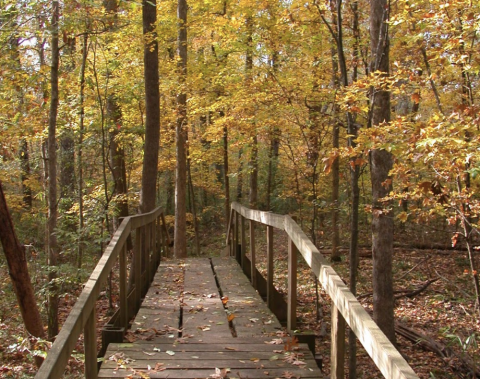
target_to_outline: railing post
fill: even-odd
[[[162,246],[163,254],[165,258],[168,258],[168,250],[167,241],[164,228],[160,228],[161,236],[161,242]],[[160,259],[161,261],[161,258]]]
[[[254,288],[257,289],[256,267],[256,262],[255,241],[255,221],[251,220],[249,222],[250,244],[251,266],[251,283]]]
[[[273,262],[274,264],[273,253],[273,227],[268,225],[267,226],[267,304],[270,309],[273,309],[274,303],[273,299],[274,293],[274,285],[273,283],[274,271]]]
[[[121,326],[126,330],[128,322],[128,318],[127,289],[127,278],[126,251],[127,249],[125,244],[121,250],[119,255],[120,275],[120,286],[119,290],[120,294],[120,318]]]
[[[154,256],[154,221],[146,226],[147,232],[146,238],[147,238],[147,261],[146,269],[147,279],[147,284],[146,288],[148,289],[153,278],[155,268],[154,261],[155,257]]]
[[[237,259],[237,255],[239,238],[239,216],[238,212],[235,212],[234,234],[233,252],[233,256],[236,260]]]
[[[169,247],[170,240],[168,234],[168,230],[164,215],[162,212],[161,217],[161,219],[163,227],[162,229],[164,233],[164,237],[163,244],[165,257],[169,257],[170,256]]]
[[[239,216],[241,217],[241,250],[240,263],[243,271],[245,265],[246,245],[246,233],[245,228],[246,230],[245,223],[245,219],[243,216]]]
[[[144,296],[147,291],[148,283],[148,267],[149,263],[148,254],[148,240],[147,235],[148,229],[147,225],[143,225],[145,226],[140,227],[141,231],[142,247],[142,257],[143,264],[142,266],[141,297],[145,297]]]
[[[85,377],[91,379],[96,379],[98,376],[97,351],[96,334],[96,316],[95,305],[90,314],[84,327],[84,341],[85,363]]]
[[[346,327],[344,318],[339,311],[332,301],[331,328],[331,357],[330,361],[331,365],[330,379],[343,379],[345,376],[344,364],[345,356],[345,331]]]
[[[135,269],[134,267],[135,276],[134,280],[135,284],[135,308],[136,309],[132,310],[135,315],[141,304],[142,280],[141,260],[142,252],[142,237],[141,228],[136,228],[135,244],[134,255],[134,259]]]
[[[294,243],[290,237],[288,239],[288,300],[287,323],[287,329],[291,334],[296,329],[296,325],[297,295],[297,249]]]

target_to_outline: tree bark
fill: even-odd
[[[177,163],[176,167],[175,214],[174,245],[174,253],[176,258],[185,258],[187,255],[186,232],[186,186],[187,164],[186,150],[187,136],[187,97],[185,88],[187,72],[187,4],[186,0],[178,0],[177,12],[178,24],[178,45],[177,49],[179,58],[177,68],[178,68],[179,80],[181,88],[180,92],[177,96],[177,114],[176,137],[176,153]]]
[[[373,266],[373,297],[374,319],[381,329],[391,341],[395,344],[394,313],[393,280],[392,266],[394,229],[394,216],[391,203],[387,203],[381,200],[392,191],[392,178],[388,175],[393,165],[392,155],[386,150],[374,149],[370,155],[370,165],[372,188],[372,244]],[[389,72],[389,38],[388,33],[389,3],[385,0],[371,0],[370,13],[370,33],[372,54],[370,68],[370,72],[380,71],[387,76]],[[371,107],[371,126],[380,127],[382,123],[388,123],[390,119],[390,93],[383,89],[372,88],[370,103]]]
[[[48,233],[48,261],[50,268],[48,277],[50,284],[48,302],[48,336],[50,340],[58,333],[58,290],[54,282],[57,277],[57,272],[58,250],[56,234],[57,218],[57,173],[56,132],[58,109],[58,100],[59,52],[58,30],[59,14],[59,5],[58,1],[52,1],[52,13],[51,30],[52,34],[51,43],[52,56],[51,61],[51,98],[49,115],[48,136],[48,173],[49,179],[47,235]]]
[[[24,247],[19,242],[16,235],[4,194],[1,181],[0,183],[0,238],[9,269],[9,273],[25,327],[28,333],[33,337],[44,338],[44,332],[42,320],[40,314],[35,297],[28,270]],[[43,361],[39,356],[36,360],[38,368]]]
[[[79,130],[79,135],[77,155],[78,187],[79,216],[78,225],[78,235],[79,237],[78,244],[77,267],[81,269],[82,265],[84,248],[83,237],[84,221],[83,184],[83,141],[85,130],[84,124],[85,108],[84,104],[85,96],[85,75],[88,53],[88,33],[85,33],[83,38],[82,53],[82,60],[80,72],[80,98],[79,105],[80,109]]]
[[[158,160],[160,133],[160,104],[159,81],[158,50],[158,45],[156,33],[156,0],[143,0],[142,16],[143,18],[144,50],[144,66],[146,119],[145,128],[145,138],[144,157],[142,175],[142,184],[140,204],[140,211],[143,213],[151,211],[155,208],[156,200],[156,189],[158,166]]]
[[[228,229],[228,224],[230,216],[230,193],[229,172],[229,168],[228,145],[228,128],[225,126],[223,130],[223,148],[224,181],[225,207],[225,218],[227,227]]]

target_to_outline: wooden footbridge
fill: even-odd
[[[385,378],[418,378],[401,355],[380,330],[340,278],[291,217],[251,210],[233,202],[227,236],[228,257],[218,258],[193,258],[182,261],[163,259],[168,250],[168,237],[161,208],[147,214],[125,218],[111,241],[56,339],[36,377],[53,379],[62,377],[69,358],[81,334],[85,337],[85,378],[253,378],[324,378],[314,357],[314,340],[295,335],[296,323],[297,259],[302,256],[332,300],[330,378],[344,378],[345,328],[347,322]],[[118,271],[120,281],[118,310],[102,329],[102,347],[97,350],[96,319],[95,304],[102,288],[112,270]],[[274,265],[273,228],[285,231],[288,237],[288,297],[285,302],[273,285]],[[265,226],[267,239],[267,278],[262,277],[256,267],[255,224]],[[130,291],[127,290],[127,241],[133,232],[134,236],[133,270]]]

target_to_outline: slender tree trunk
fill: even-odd
[[[241,203],[243,196],[243,150],[241,146],[238,152],[238,159],[239,165],[237,178],[236,199],[237,201]]]
[[[187,167],[188,185],[190,194],[191,206],[191,211],[192,211],[195,240],[195,252],[198,257],[200,254],[200,242],[199,229],[197,217],[196,205],[194,189],[191,172],[191,161],[188,157],[187,162]],[[188,154],[188,150],[187,148],[187,156]]]
[[[250,164],[250,168],[251,172],[250,177],[250,185],[249,200],[250,208],[257,209],[258,205],[258,140],[256,134],[252,139],[252,148]]]
[[[82,265],[84,248],[83,234],[84,226],[84,222],[83,183],[83,141],[85,129],[84,124],[85,106],[84,108],[85,88],[85,75],[88,53],[88,33],[85,33],[83,38],[82,53],[82,60],[80,72],[80,102],[79,106],[80,110],[79,129],[79,137],[77,154],[78,178],[78,191],[79,213],[78,236],[79,236],[78,247],[77,267],[81,269]]]
[[[144,51],[144,67],[146,114],[144,157],[142,175],[142,184],[140,206],[140,211],[143,213],[151,211],[155,208],[156,200],[156,189],[158,166],[158,160],[160,133],[160,106],[158,45],[156,33],[156,0],[143,0],[142,17],[143,17]]]
[[[392,191],[392,178],[388,175],[393,165],[393,156],[385,150],[376,149],[370,153],[370,164],[372,188],[372,242],[373,264],[373,294],[374,320],[390,340],[395,344],[393,280],[392,265],[394,232],[394,214],[390,203],[386,203],[381,200]],[[372,56],[370,70],[372,72],[379,71],[387,75],[389,71],[389,38],[388,34],[389,4],[387,0],[371,0],[370,13],[370,32]],[[380,127],[382,123],[388,123],[390,119],[390,93],[382,89],[373,88],[371,96],[371,126]]]
[[[279,136],[280,132],[279,128],[274,127],[272,131],[271,141],[269,153],[269,163],[267,184],[266,203],[265,207],[267,211],[272,211],[271,199],[274,194],[276,187],[276,177],[278,165],[279,150],[280,142]]]
[[[18,241],[6,202],[1,181],[0,184],[0,239],[7,262],[12,283],[17,299],[24,324],[27,331],[31,336],[38,338],[44,338],[45,335],[42,321],[35,297],[29,274],[26,256],[24,247]],[[37,357],[35,360],[38,368],[43,361],[43,358]]]
[[[52,16],[51,29],[52,33],[51,44],[52,55],[51,70],[51,98],[49,115],[48,138],[48,174],[49,178],[48,209],[48,221],[47,225],[48,235],[48,259],[50,268],[49,273],[49,280],[50,284],[48,300],[48,336],[51,340],[58,334],[58,306],[59,300],[56,286],[53,281],[57,278],[57,272],[58,250],[56,234],[57,218],[57,175],[56,132],[58,108],[58,102],[59,48],[58,33],[59,11],[59,5],[58,1],[52,1]]]
[[[31,172],[30,165],[28,144],[27,140],[23,137],[20,142],[20,150],[21,172],[21,176],[23,197],[23,201],[26,208],[31,209],[32,207],[32,192],[30,187],[28,184],[28,180],[30,177]]]
[[[350,271],[349,275],[350,291],[356,296],[357,280],[357,272],[359,263],[358,256],[359,217],[360,195],[359,181],[360,171],[360,165],[356,162],[357,158],[355,157],[350,160],[350,178],[352,193],[352,200],[350,226],[351,232],[350,238],[349,255],[350,259],[349,266]],[[360,37],[359,22],[358,1],[355,0],[351,5],[353,16],[353,31],[355,38],[353,49],[353,55],[355,62],[359,62],[360,57],[359,53]],[[357,362],[356,356],[357,348],[357,339],[354,332],[350,328],[349,335],[349,379],[354,379],[358,376],[356,374]],[[354,124],[352,115],[347,114],[348,128],[348,145],[353,148],[356,146],[357,128]],[[357,63],[355,63],[353,69],[352,78],[352,82],[356,82],[358,74]]]
[[[229,174],[229,170],[228,147],[228,128],[225,126],[223,130],[223,144],[224,150],[223,148],[224,181],[225,206],[225,216],[227,228],[228,228],[228,223],[230,215],[230,193]]]
[[[186,154],[187,132],[187,97],[185,85],[186,85],[187,67],[187,4],[186,0],[178,0],[177,16],[178,20],[178,67],[179,80],[181,87],[180,92],[177,97],[177,114],[176,137],[176,152],[177,162],[176,171],[175,210],[174,249],[176,258],[185,258],[187,255],[186,232],[186,191],[187,159]]]

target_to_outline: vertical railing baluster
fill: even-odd
[[[245,218],[242,215],[241,218],[241,251],[240,262],[242,269],[242,271],[245,267],[246,244]]]
[[[237,259],[238,244],[239,230],[239,226],[238,228],[239,222],[239,216],[238,212],[235,212],[234,221],[235,219],[234,225],[233,244],[233,254],[232,254],[235,259]]]
[[[85,363],[85,377],[91,379],[96,379],[98,376],[97,351],[96,332],[96,316],[95,305],[90,314],[84,327],[84,341]]]
[[[330,379],[343,379],[345,376],[344,364],[345,356],[345,327],[346,329],[345,321],[343,317],[338,309],[332,301],[331,328],[331,355],[330,362],[331,366]]]
[[[273,285],[274,270],[273,263],[274,265],[273,252],[273,226],[267,226],[267,303],[268,307],[272,310],[274,305],[274,283]]]
[[[152,271],[153,262],[152,245],[152,223],[150,223],[146,225],[146,259],[145,261],[146,265],[145,269],[146,283],[146,287],[144,292],[146,293],[150,285],[152,277],[153,272]]]
[[[297,253],[298,251],[294,243],[290,237],[288,239],[288,299],[287,322],[287,329],[291,334],[296,329],[296,325],[297,295]]]
[[[256,290],[257,288],[256,267],[256,262],[255,241],[255,221],[251,220],[249,222],[250,244],[251,266],[250,270],[251,274],[251,281],[252,285]]]
[[[125,244],[121,250],[119,254],[119,259],[120,271],[119,275],[120,277],[120,286],[119,290],[120,294],[120,317],[121,327],[127,328],[128,320],[128,316],[127,293],[127,275],[126,252],[127,249]]]
[[[141,228],[137,228],[136,230],[134,256],[134,265],[135,265],[134,269],[135,275],[134,279],[135,287],[135,308],[132,313],[135,314],[139,308],[141,303],[142,281],[141,265],[142,249],[142,237]]]

